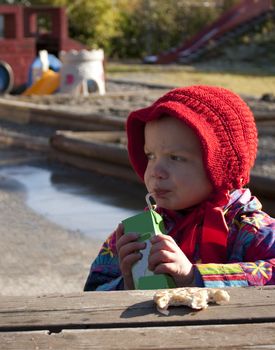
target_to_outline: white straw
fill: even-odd
[[[152,195],[151,193],[147,193],[145,197],[145,199],[147,203],[149,209],[152,210],[153,210],[153,207],[151,203],[150,199]]]

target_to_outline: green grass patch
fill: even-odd
[[[221,62],[210,62],[208,63],[198,64],[190,66],[180,65],[155,65],[135,64],[109,63],[106,65],[107,77],[119,79],[142,81],[142,82],[176,86],[184,86],[198,84],[205,84],[222,86],[230,89],[240,94],[247,95],[261,96],[266,93],[270,93],[275,94],[275,70],[274,66],[261,66],[253,64],[241,63],[228,64]]]

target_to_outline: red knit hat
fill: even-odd
[[[200,141],[203,153],[203,159],[206,171],[211,182],[216,190],[228,190],[240,188],[249,182],[250,171],[255,161],[257,150],[257,130],[252,112],[243,100],[236,94],[224,88],[211,86],[191,86],[183,88],[176,88],[167,93],[150,106],[133,112],[129,115],[126,126],[127,130],[129,158],[136,173],[143,179],[147,163],[147,159],[144,153],[144,127],[147,122],[166,115],[180,119],[193,129]]]

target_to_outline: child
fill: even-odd
[[[172,276],[177,287],[190,286],[211,287],[275,285],[275,220],[262,211],[260,202],[244,187],[249,181],[249,174],[256,158],[257,146],[257,132],[254,118],[251,111],[241,98],[227,89],[209,86],[193,86],[172,90],[159,99],[151,106],[132,112],[127,121],[128,149],[130,160],[135,171],[144,182],[148,191],[156,201],[156,210],[163,218],[168,235],[154,236],[147,266],[156,274],[165,273]],[[123,227],[120,223],[114,233],[106,240],[98,256],[93,263],[84,290],[108,290],[133,289],[133,283],[131,271],[133,264],[141,258],[145,243],[137,242],[137,233],[123,234]]]

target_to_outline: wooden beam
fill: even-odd
[[[275,286],[267,287],[229,288],[230,300],[229,304],[219,305],[210,305],[206,310],[196,311],[186,307],[177,307],[171,308],[169,316],[161,315],[156,309],[153,299],[154,291],[125,291],[103,292],[91,292],[67,295],[56,295],[25,297],[0,297],[0,331],[23,331],[46,330],[53,332],[59,332],[64,329],[103,328],[120,328],[172,326],[205,325],[260,323],[275,322]]]
[[[0,333],[0,350],[37,349],[44,350],[53,349],[57,350],[64,349],[76,350],[83,349],[119,350],[123,349],[140,350],[138,349],[157,350],[165,349],[173,350],[186,349],[190,350],[215,349],[249,349],[254,350],[262,348],[269,349],[275,349],[275,323],[265,323],[261,324],[223,325],[184,326],[186,327],[158,327],[109,329],[67,330],[59,333],[39,332],[20,332]]]

